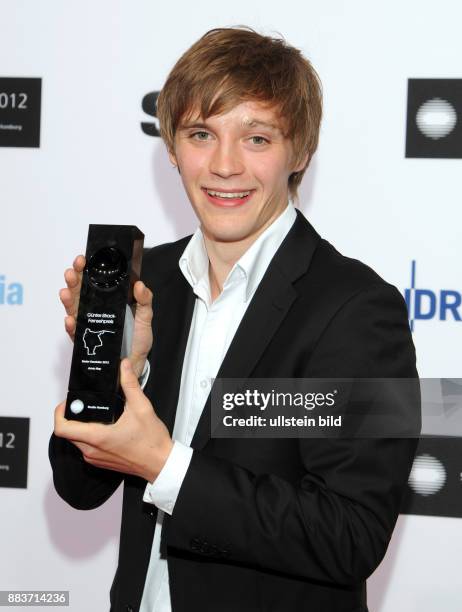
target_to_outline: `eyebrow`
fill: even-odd
[[[199,121],[196,121],[192,122],[181,122],[177,129],[182,130],[194,128],[208,128],[207,124],[204,122]]]
[[[244,127],[261,127],[268,128],[276,132],[282,132],[279,126],[275,124],[258,119],[254,118],[245,118],[241,124]]]
[[[244,118],[241,123],[241,127],[261,127],[266,128],[278,133],[282,133],[281,129],[278,125],[268,122],[254,118]],[[198,129],[210,129],[209,125],[203,121],[193,121],[191,122],[185,122],[180,124],[177,129],[179,130]]]

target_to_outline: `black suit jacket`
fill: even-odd
[[[383,559],[393,530],[416,448],[416,439],[219,439],[210,437],[210,396],[192,441],[193,457],[171,517],[165,517],[161,545],[168,559],[172,612],[303,612],[362,612],[367,611],[365,581]],[[221,366],[218,377],[260,378],[311,377],[416,378],[415,353],[408,325],[406,305],[399,291],[359,261],[344,257],[319,235],[298,210],[296,221],[271,262],[245,314]],[[92,509],[105,502],[123,480],[124,489],[118,570],[110,593],[113,612],[138,610],[149,560],[157,509],[142,501],[146,481],[84,464],[79,451],[71,443],[51,436],[50,456],[57,493],[75,508]],[[143,260],[143,279],[154,292],[154,344],[150,358],[151,374],[145,392],[169,430],[173,429],[183,361],[194,304],[194,293],[179,269],[178,260],[190,237],[153,248]],[[419,406],[416,398],[412,416],[419,419]]]

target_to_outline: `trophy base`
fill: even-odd
[[[97,422],[109,424],[114,423],[120,416],[124,409],[125,399],[117,394],[99,393],[84,391],[69,391],[66,402],[65,415],[66,419],[84,422]]]

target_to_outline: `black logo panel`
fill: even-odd
[[[462,437],[427,437],[423,436],[420,440],[401,510],[405,514],[454,517],[462,517]]]
[[[28,455],[29,443],[29,418],[13,417],[0,417],[0,487],[23,488],[27,488]]]
[[[40,144],[41,91],[41,78],[12,78],[0,77],[0,147],[23,147],[38,148]]]
[[[408,87],[406,150],[406,158],[462,158],[462,79],[409,79]]]

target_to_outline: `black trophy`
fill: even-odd
[[[144,235],[136,226],[110,225],[90,225],[86,251],[86,265],[83,272],[77,321],[65,414],[66,419],[112,423],[118,419],[123,410],[125,401],[119,380],[120,359],[130,353],[133,328],[135,304],[133,294],[133,285],[140,277]]]

